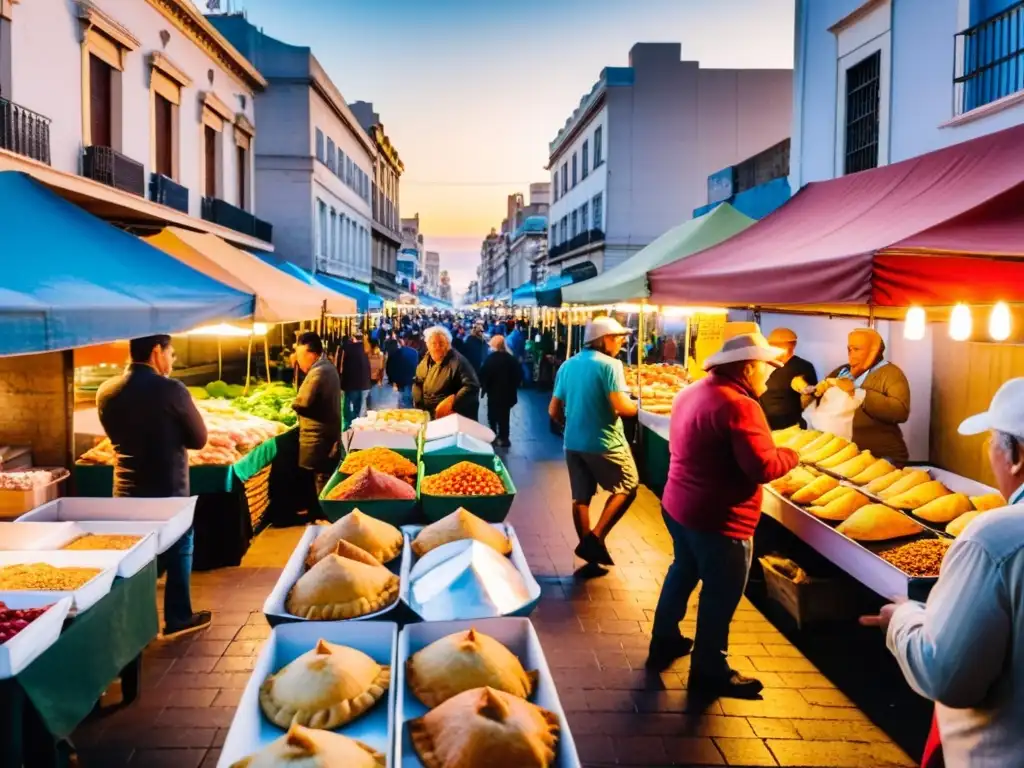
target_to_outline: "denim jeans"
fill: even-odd
[[[654,617],[652,641],[672,641],[680,636],[678,625],[684,619],[689,598],[699,581],[703,584],[699,599],[691,671],[706,676],[720,676],[728,673],[727,655],[729,626],[745,589],[753,554],[752,539],[743,540],[727,537],[720,534],[696,531],[683,526],[662,510],[663,518],[673,541],[674,561],[670,566],[664,581]]]
[[[193,614],[190,587],[194,548],[194,529],[190,528],[181,538],[159,557],[158,567],[166,570],[166,578],[164,600],[164,624],[172,628],[181,626],[191,620]]]
[[[360,414],[362,409],[364,395],[364,391],[346,391],[344,395],[343,422],[343,426],[346,430]]]
[[[405,409],[409,409],[413,408],[413,401],[412,384],[398,388],[398,408]]]

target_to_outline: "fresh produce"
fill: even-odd
[[[411,500],[416,498],[416,491],[408,482],[392,476],[376,469],[372,466],[368,466],[358,472],[332,488],[327,497],[331,500]]]
[[[671,406],[676,394],[684,388],[689,382],[685,369],[680,366],[668,364],[643,364],[639,370],[640,387],[637,383],[637,369],[634,365],[625,368],[626,383],[632,396],[640,399],[642,409],[655,414],[668,415],[671,411]]]
[[[291,426],[297,423],[297,415],[292,408],[297,392],[293,387],[279,383],[259,385],[247,395],[236,397],[231,404],[238,410],[271,421],[279,422]]]
[[[18,609],[10,608],[0,600],[0,645],[12,639],[22,631],[32,622],[48,610],[50,606],[34,608]]]
[[[434,496],[493,496],[506,494],[506,490],[501,477],[493,471],[472,462],[460,462],[437,474],[424,478],[422,485],[422,493]]]
[[[367,467],[372,467],[382,472],[405,480],[414,484],[417,471],[416,464],[392,450],[384,447],[374,447],[352,452],[348,454],[338,470],[343,474],[353,475]]]
[[[89,551],[94,550],[125,550],[130,549],[138,543],[142,538],[141,536],[115,534],[111,535],[99,534],[85,534],[63,546],[62,549],[67,550]]]
[[[97,568],[71,567],[58,567],[45,563],[27,563],[0,567],[0,590],[19,590],[70,591],[78,589],[97,576],[101,571]]]

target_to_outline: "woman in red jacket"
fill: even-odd
[[[771,347],[759,331],[728,338],[721,351],[708,358],[704,366],[710,375],[685,389],[674,401],[670,424],[670,467],[662,502],[664,519],[673,540],[674,560],[665,578],[654,619],[648,666],[660,671],[693,649],[689,688],[709,696],[755,697],[763,687],[760,681],[742,676],[729,667],[726,659],[729,625],[745,588],[752,557],[752,539],[760,514],[762,485],[784,475],[798,464],[797,454],[786,448],[776,448],[758,398],[765,392],[767,379],[783,350]],[[695,641],[683,637],[679,630],[689,598],[698,583],[702,581]]]

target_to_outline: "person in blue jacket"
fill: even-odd
[[[403,334],[398,349],[393,353],[388,355],[385,371],[388,381],[399,394],[399,408],[413,408],[412,388],[419,359],[418,351],[410,345],[410,338]]]

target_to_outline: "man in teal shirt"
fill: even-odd
[[[622,363],[616,358],[630,332],[611,317],[603,316],[588,322],[585,330],[583,350],[563,364],[557,373],[553,397],[549,406],[549,416],[564,428],[564,445],[573,502],[573,519],[580,542],[575,551],[576,555],[591,564],[614,565],[605,543],[607,536],[636,498],[639,481],[637,469],[625,437],[621,417],[637,415],[637,404],[629,398]],[[589,508],[599,485],[611,494],[596,525],[591,529]]]

